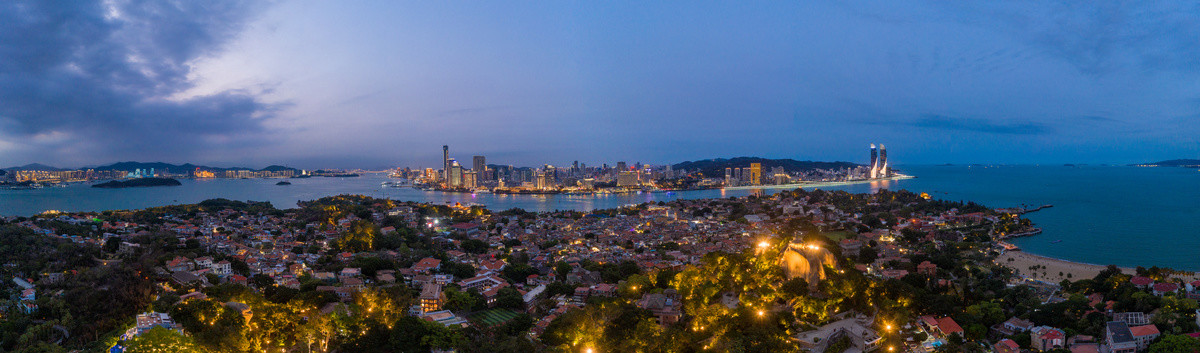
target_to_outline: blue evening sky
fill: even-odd
[[[257,166],[285,164],[303,168],[336,167],[437,166],[444,143],[459,160],[485,154],[491,163],[524,165],[627,162],[664,163],[718,157],[750,156],[866,162],[868,143],[886,143],[892,163],[1128,163],[1200,156],[1200,6],[1193,2],[911,1],[819,1],[757,2],[658,1],[526,2],[430,1],[279,1],[259,4],[220,0],[195,2],[131,1],[67,2],[15,1],[0,3],[0,167],[36,162],[71,167],[127,160]]]

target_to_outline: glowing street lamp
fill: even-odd
[[[760,317],[764,316],[764,312],[763,310],[759,310],[757,313]]]

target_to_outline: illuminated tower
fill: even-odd
[[[878,151],[875,145],[871,143],[870,148],[870,155],[869,174],[869,178],[873,179],[877,178],[878,170]]]
[[[751,163],[750,170],[750,185],[761,185],[762,177],[762,168],[761,163]]]
[[[884,145],[880,144],[879,147],[879,177],[884,178],[888,177],[889,175],[887,156],[887,153]]]
[[[450,160],[448,154],[448,145],[443,145],[443,181],[448,181],[450,173]]]
[[[725,180],[724,185],[727,186],[735,186],[733,185],[732,184],[732,168],[725,168]]]

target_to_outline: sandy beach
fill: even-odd
[[[1106,265],[1086,264],[1032,254],[1020,251],[1009,251],[996,258],[997,263],[1017,270],[1019,274],[1032,279],[1055,283],[1060,282],[1064,279],[1076,280],[1092,278],[1107,267]],[[1186,276],[1173,276],[1188,282],[1200,279],[1198,275],[1188,275]],[[1122,272],[1133,276],[1136,272],[1133,268],[1121,267]],[[1030,267],[1038,265],[1042,266],[1034,272]]]

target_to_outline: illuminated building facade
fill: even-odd
[[[878,177],[878,150],[874,144],[870,144],[870,155],[869,174],[869,178],[873,179]]]
[[[884,145],[881,144],[879,147],[879,168],[878,177],[885,178],[889,176],[889,170],[887,158],[887,152]]]
[[[751,163],[750,170],[750,185],[761,185],[762,181],[762,168],[761,163]]]

